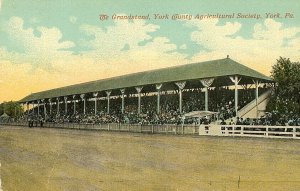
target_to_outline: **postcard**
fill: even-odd
[[[300,139],[300,2],[296,0],[287,1],[271,0],[264,1],[222,0],[167,0],[163,1],[153,0],[92,0],[88,1],[78,0],[0,0],[0,191],[21,190],[31,191],[42,190],[49,191],[90,190],[187,190],[196,191],[239,190],[300,190],[300,159],[299,155]]]

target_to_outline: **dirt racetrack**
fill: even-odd
[[[180,190],[203,191],[261,190],[263,191],[300,190],[300,140],[292,140],[256,138],[179,136],[153,135],[134,133],[121,133],[113,132],[33,128],[0,126],[0,190],[7,191],[74,191],[81,190],[86,191],[107,190]]]

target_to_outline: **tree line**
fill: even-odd
[[[267,106],[267,111],[276,111],[280,113],[291,113],[299,115],[300,113],[300,62],[293,62],[287,58],[280,57],[277,61],[272,67],[271,76],[276,83],[274,90],[270,98],[270,100]]]
[[[23,109],[19,103],[18,102],[10,101],[8,102],[4,102],[0,104],[0,116],[4,114],[5,112],[8,116],[12,117],[15,117],[21,115],[23,113]]]

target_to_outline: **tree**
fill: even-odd
[[[291,112],[295,114],[300,114],[300,62],[291,62],[290,59],[280,57],[277,61],[277,63],[272,67],[271,76],[276,83],[274,94],[272,95],[269,103],[267,107],[268,111],[276,110],[282,113]]]
[[[9,102],[4,102],[0,104],[0,114],[1,116],[4,112],[11,117],[16,117],[23,113],[23,109],[20,105],[20,104],[16,102],[11,101]]]

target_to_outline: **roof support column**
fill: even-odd
[[[121,96],[122,100],[121,111],[123,115],[124,113],[124,101],[125,87],[124,89],[120,89],[122,95]]]
[[[257,110],[256,114],[256,118],[258,118],[259,111],[258,108],[258,103],[259,91],[258,87],[259,89],[259,83],[261,83],[257,80],[253,80],[253,81],[255,84],[255,92],[256,106],[256,112]]]
[[[50,106],[49,111],[50,109],[49,114],[50,116],[52,113],[52,105],[51,98],[49,98],[49,108]]]
[[[175,84],[178,86],[179,90],[179,111],[181,115],[182,113],[182,91],[184,88],[186,84],[186,81],[182,81],[184,82],[176,82]]]
[[[98,92],[94,92],[93,95],[95,99],[94,112],[95,115],[97,115],[97,100]]]
[[[65,107],[65,113],[66,115],[68,111],[67,110],[67,96],[64,97]]]
[[[60,110],[59,112],[60,108],[60,101],[58,97],[57,100],[57,115],[61,114],[60,113]]]
[[[209,79],[204,79],[200,80],[201,84],[204,86],[205,96],[205,111],[209,111],[208,104],[208,86],[209,88],[212,84],[214,80],[214,78],[207,78]]]
[[[22,104],[22,109],[21,113],[25,118],[24,114],[25,116],[25,103]]]
[[[110,90],[106,91],[105,91],[107,95],[107,114],[111,113],[110,112],[110,95],[112,91]]]
[[[39,109],[40,111],[40,100],[37,100],[37,111],[38,109],[37,113],[38,117],[40,114]]]
[[[27,118],[29,114],[29,104],[30,103],[26,102],[27,108]]]
[[[73,113],[75,116],[76,112],[76,98],[75,100],[76,96],[77,95],[74,95],[72,96],[73,100]]]
[[[235,77],[230,77],[231,81],[234,83],[235,89],[235,108],[236,118],[238,115],[238,86],[237,88],[239,81],[240,83],[241,78],[237,77],[239,76],[233,76]]]
[[[44,110],[44,118],[46,121],[46,114],[47,116],[46,109],[46,104],[45,99],[40,100],[43,102]]]
[[[32,105],[32,112],[34,116],[35,114],[35,104],[33,100]]]
[[[34,109],[34,102],[32,102],[31,105],[32,109],[31,114],[34,115],[35,114]]]
[[[18,112],[16,107],[15,106],[16,112],[18,117],[20,117],[21,113],[21,110],[18,110]],[[23,111],[24,105],[24,103],[19,103],[19,105]]]
[[[160,114],[160,96],[161,92],[162,84],[156,84],[157,96],[157,114]]]
[[[141,92],[143,87],[141,86],[137,87],[134,88],[137,90],[138,94],[138,114],[142,113],[141,112]]]
[[[85,94],[81,94],[80,96],[82,100],[84,105],[83,108],[83,113],[85,116],[86,112],[86,101]]]

